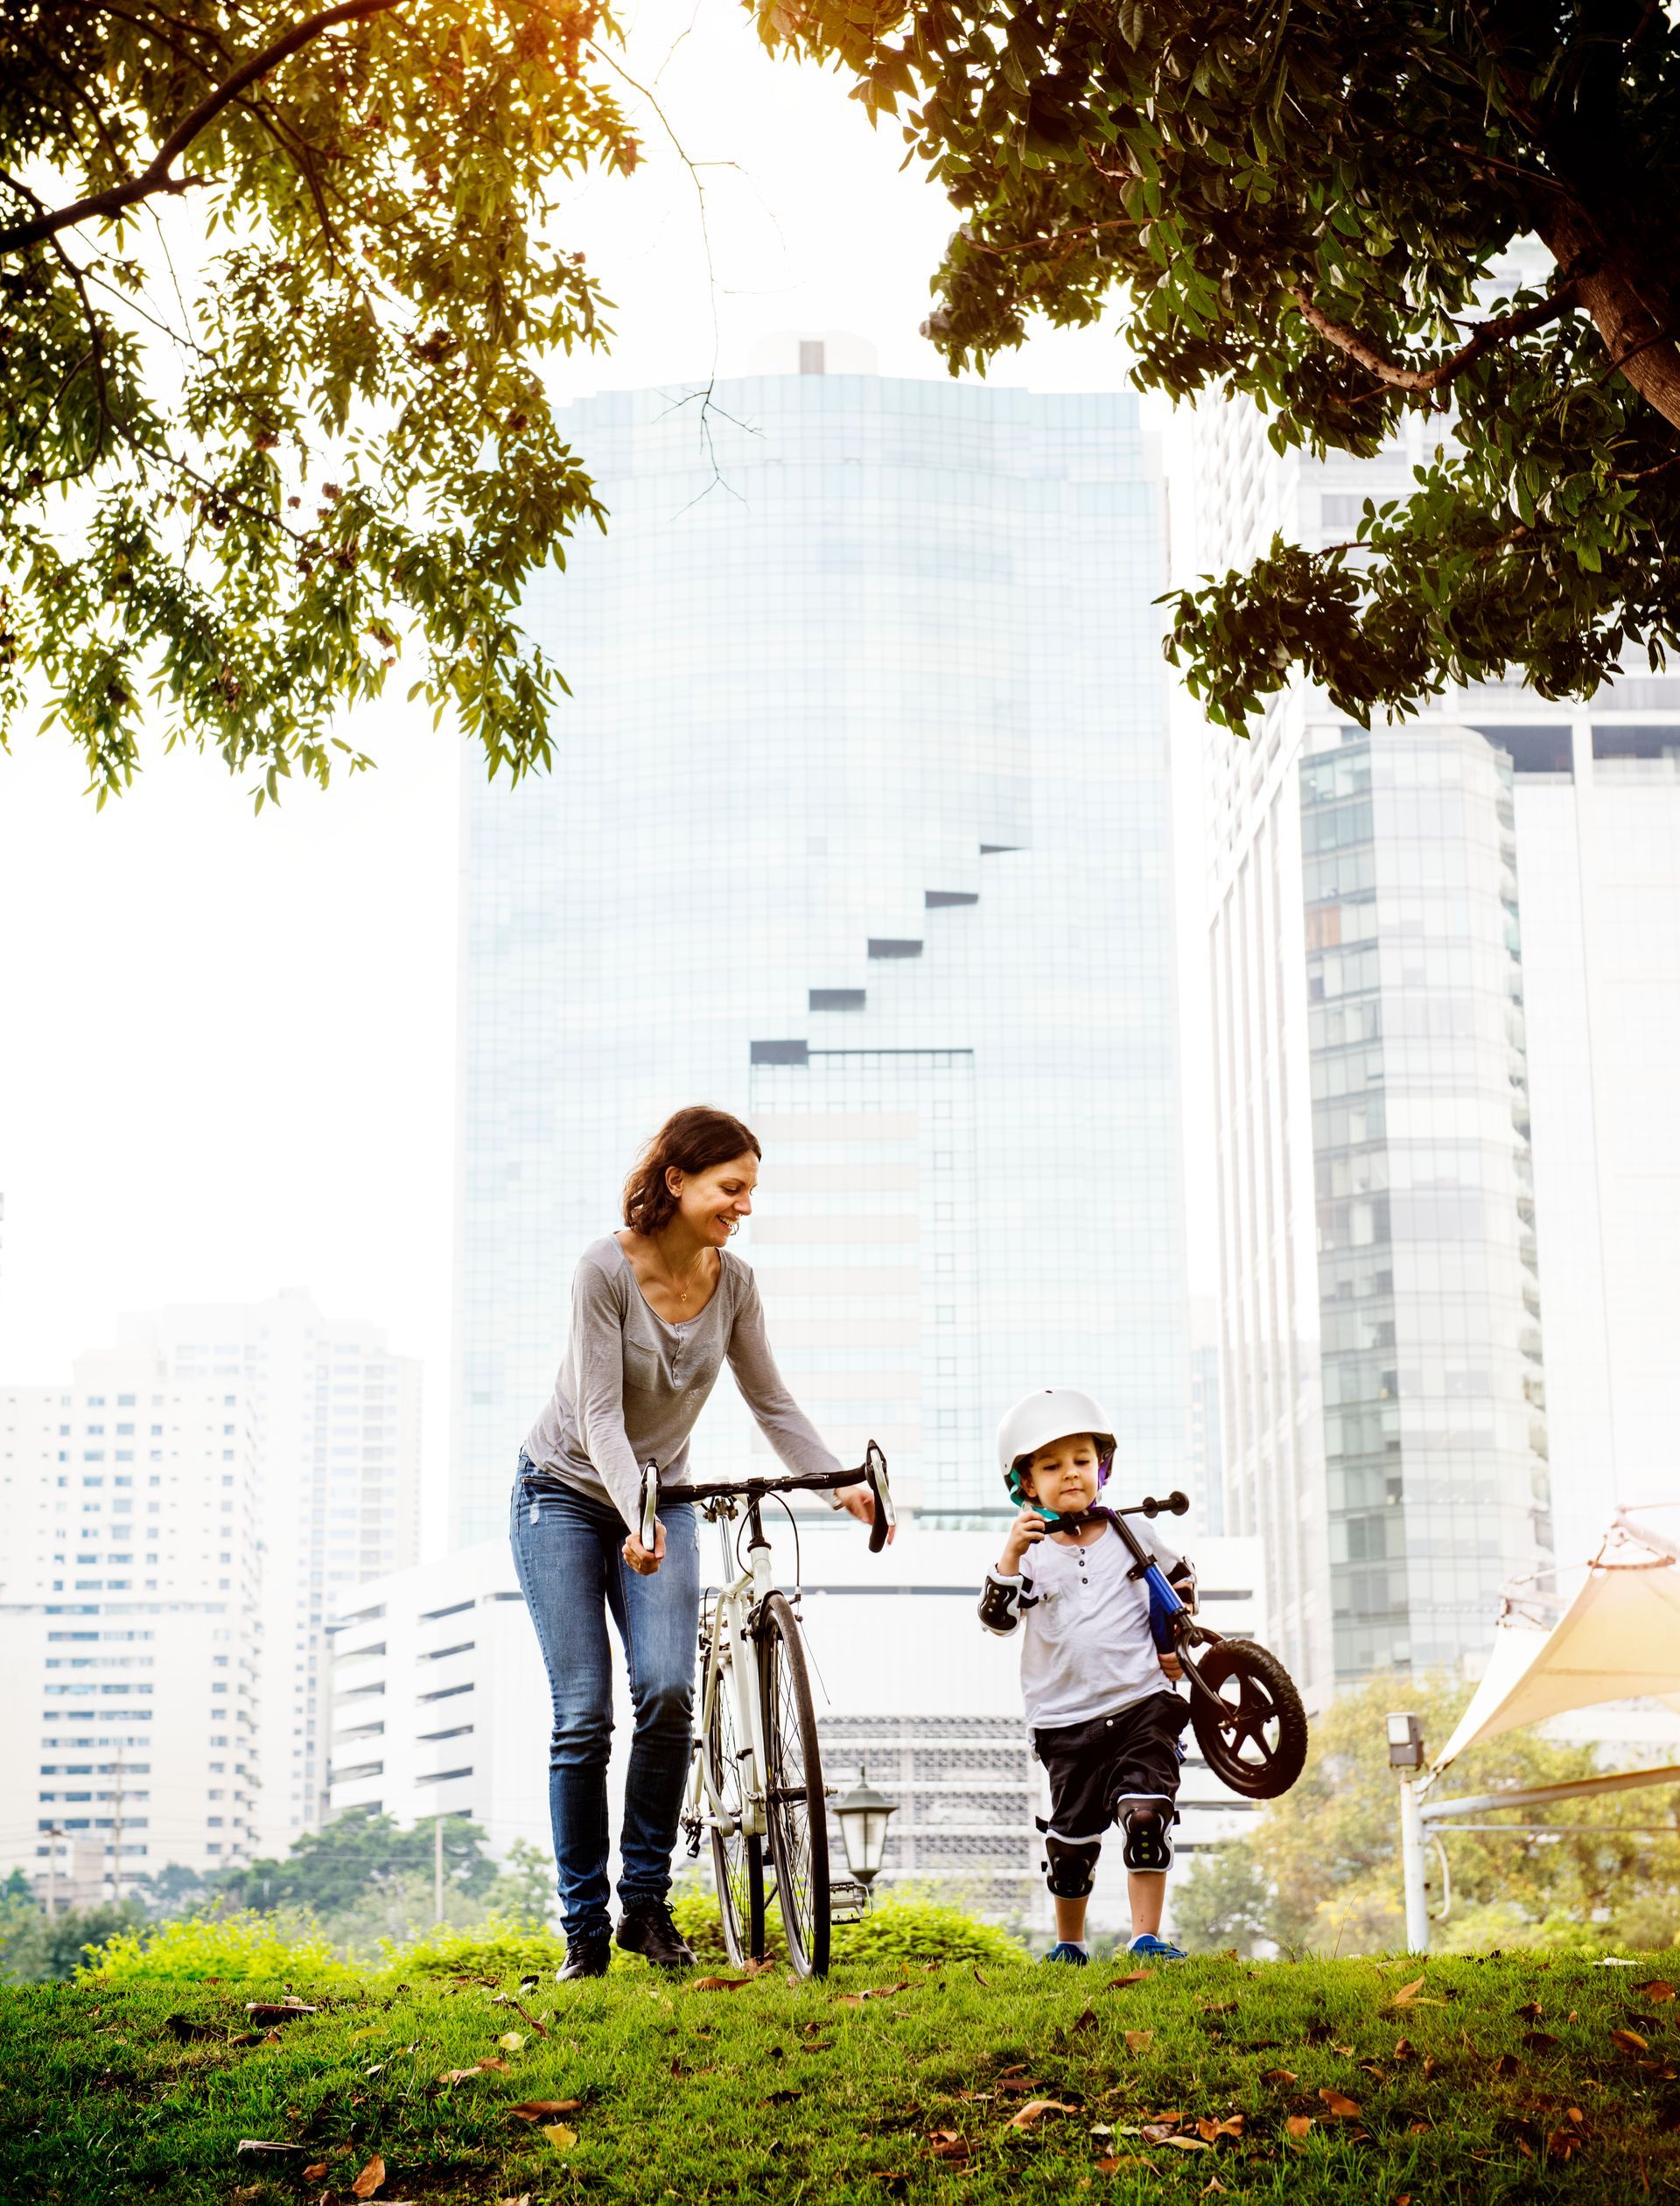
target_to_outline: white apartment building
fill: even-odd
[[[896,1803],[883,1880],[946,1882],[970,1905],[1047,1922],[1033,1815],[1040,1810],[1040,1773],[1029,1753],[1021,1717],[1016,1646],[984,1631],[976,1614],[979,1586],[1001,1539],[1003,1523],[984,1531],[931,1532],[906,1519],[892,1546],[872,1557],[859,1527],[802,1523],[800,1581],[829,1781],[846,1787],[864,1766],[871,1782]],[[469,1816],[502,1852],[518,1837],[548,1850],[548,1683],[505,1540],[491,1540],[364,1586],[341,1603],[334,1629],[332,1813],[384,1810],[403,1824],[438,1814]],[[1194,1545],[1207,1620],[1222,1631],[1251,1632],[1256,1626],[1258,1557],[1252,1541],[1199,1539]],[[1237,1834],[1254,1810],[1221,1788],[1194,1754],[1186,1765],[1180,1849],[1191,1852]],[[1124,1915],[1124,1878],[1112,1847],[1094,1902],[1102,1925]],[[621,1789],[630,1713],[620,1705],[615,1728],[614,1797]],[[792,1539],[769,1526],[781,1572],[793,1574]],[[710,1527],[703,1528],[702,1569],[721,1572]]]
[[[325,1627],[334,1600],[359,1582],[412,1563],[419,1555],[420,1362],[391,1351],[380,1327],[325,1316],[307,1292],[291,1288],[259,1302],[172,1306],[123,1318],[120,1337],[155,1356],[173,1383],[226,1382],[242,1388],[248,1403],[260,1499],[262,1556],[260,1625],[262,1785],[255,1851],[283,1855],[297,1835],[319,1824],[326,1797]]]
[[[249,1394],[240,1376],[179,1382],[150,1353],[114,1350],[80,1357],[68,1387],[11,1388],[0,1394],[0,1502],[7,1533],[0,1569],[0,1866],[45,1877],[48,1868],[120,1894],[133,1878],[175,1861],[206,1873],[251,1857],[258,1790],[258,1598],[261,1528],[257,1449]]]

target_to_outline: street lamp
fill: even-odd
[[[1424,1740],[1421,1723],[1415,1713],[1397,1712],[1387,1716],[1386,1725],[1390,1767],[1414,1771],[1422,1768],[1424,1758]]]
[[[849,1869],[855,1879],[867,1887],[872,1886],[881,1867],[886,1842],[888,1819],[897,1807],[868,1784],[864,1769],[860,1766],[858,1782],[836,1807]]]

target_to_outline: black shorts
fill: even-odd
[[[1113,1712],[1074,1726],[1034,1729],[1033,1750],[1047,1771],[1051,1797],[1050,1818],[1037,1818],[1040,1829],[1069,1845],[1098,1842],[1115,1819],[1116,1803],[1124,1797],[1152,1796],[1174,1810],[1183,1756],[1179,1739],[1189,1718],[1188,1703],[1175,1693],[1164,1690]]]

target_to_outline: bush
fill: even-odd
[[[309,1919],[245,1912],[218,1917],[197,1917],[118,1932],[89,1954],[78,1977],[111,1985],[138,1981],[196,1982],[210,1977],[233,1981],[287,1979],[344,1988],[363,1982],[365,1971],[340,1959],[324,1933]]]
[[[888,1893],[875,1901],[861,1922],[836,1926],[832,1936],[832,1957],[837,1962],[896,1964],[900,1962],[963,1962],[1009,1966],[1026,1960],[1025,1948],[1006,1930],[932,1899]]]
[[[145,1918],[132,1901],[60,1912],[52,1922],[31,1898],[10,1897],[0,1902],[0,1982],[35,1984],[69,1979],[75,1975],[88,1950],[99,1948],[115,1935],[141,1927]]]
[[[432,1978],[460,1975],[500,1978],[510,1975],[551,1974],[563,1961],[566,1944],[558,1932],[545,1925],[490,1917],[467,1929],[442,1925],[409,1946],[389,1940],[382,1941],[385,1959],[382,1973],[390,1976]]]

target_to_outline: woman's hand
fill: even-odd
[[[622,1552],[625,1559],[637,1574],[650,1575],[656,1572],[666,1551],[666,1537],[664,1524],[656,1519],[654,1546],[651,1551],[644,1546],[635,1533],[629,1534],[623,1544]]]
[[[872,1530],[874,1519],[874,1502],[871,1489],[866,1483],[860,1483],[837,1490],[836,1498],[841,1507],[864,1524]],[[888,1528],[886,1544],[890,1545],[896,1536],[896,1525]]]
[[[1001,1576],[1012,1577],[1018,1574],[1022,1558],[1029,1547],[1044,1537],[1048,1529],[1047,1523],[1036,1505],[1030,1502],[1023,1506],[1007,1537],[998,1568]]]

